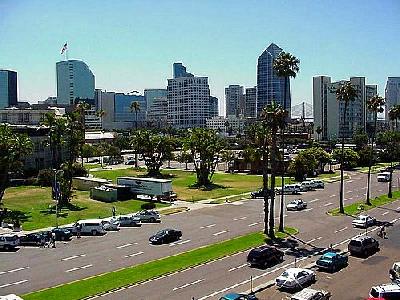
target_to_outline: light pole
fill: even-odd
[[[58,204],[61,193],[59,184],[57,182],[57,174],[58,174],[60,170],[54,169],[53,168],[54,174],[54,180],[52,190],[52,197],[56,202],[56,227],[58,227]]]

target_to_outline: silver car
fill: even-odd
[[[157,211],[149,210],[142,210],[144,211],[140,211],[133,215],[131,216],[137,219],[141,222],[145,222],[154,223],[159,222],[161,221],[159,213]]]

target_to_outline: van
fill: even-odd
[[[377,181],[380,182],[389,182],[390,180],[390,172],[380,172],[382,173],[378,173],[377,177]]]
[[[76,223],[75,223],[74,227],[77,228],[79,225],[81,228],[81,234],[90,234],[94,236],[97,235],[106,233],[103,226],[102,220],[98,219],[92,219],[88,220],[81,220]]]
[[[378,298],[382,298],[386,300],[396,300],[400,299],[400,285],[396,284],[381,284],[383,285],[376,286],[371,288],[370,293],[370,297]]]

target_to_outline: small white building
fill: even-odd
[[[222,116],[217,116],[206,120],[206,127],[210,129],[212,129],[220,133],[224,133],[226,135],[231,135],[241,133],[243,133],[245,125],[246,125],[246,119],[241,117],[237,117],[232,115],[230,115],[226,117]]]

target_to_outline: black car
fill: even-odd
[[[159,231],[155,234],[149,238],[150,243],[155,244],[161,244],[168,243],[176,241],[180,239],[182,235],[182,232],[178,230],[170,229],[166,229]]]
[[[251,193],[251,198],[263,198],[265,194],[266,195],[268,196],[268,194],[270,191],[269,189],[265,190],[264,189],[260,189],[260,190],[252,192]]]
[[[49,240],[48,234],[43,232],[38,232],[36,233],[30,233],[26,235],[21,236],[20,239],[20,245],[23,246],[44,246]]]
[[[56,241],[61,241],[70,240],[72,238],[72,234],[71,231],[65,228],[55,228],[50,231],[53,233],[55,233],[55,237]]]
[[[351,255],[360,256],[367,256],[376,252],[379,251],[379,242],[373,238],[369,236],[357,236],[359,237],[352,238],[348,245],[348,251],[349,251]]]
[[[274,247],[265,245],[260,247],[255,248],[250,251],[247,257],[247,262],[253,267],[260,267],[264,268],[268,266],[276,264],[283,261],[284,253],[280,250]]]

